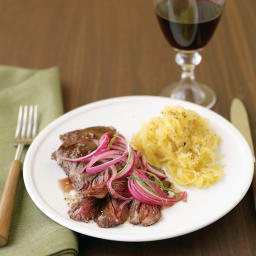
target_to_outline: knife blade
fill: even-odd
[[[253,155],[254,157],[254,149],[252,137],[251,132],[248,115],[245,107],[243,103],[240,99],[236,98],[235,97],[232,101],[231,107],[231,111],[230,115],[232,124],[236,127],[245,138],[247,142],[251,149]],[[255,171],[254,169],[254,174],[252,184],[253,192],[254,204],[255,210],[256,208],[256,176]]]

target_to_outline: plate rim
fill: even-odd
[[[28,193],[35,205],[47,216],[57,223],[67,228],[82,234],[103,239],[116,241],[135,242],[154,241],[181,236],[193,232],[209,225],[220,219],[234,208],[243,198],[249,189],[253,176],[253,168],[254,160],[253,155],[249,147],[247,142],[238,129],[226,119],[217,113],[211,110],[189,102],[157,96],[149,96],[143,95],[141,96],[124,96],[105,99],[89,103],[74,109],[66,113],[49,123],[37,136],[32,144],[29,148],[24,161],[23,173],[24,183]],[[92,233],[84,232],[78,227],[79,223],[72,220],[69,222],[62,216],[57,213],[49,206],[50,210],[45,207],[45,202],[35,193],[36,188],[31,184],[28,171],[31,157],[38,147],[40,145],[37,145],[41,138],[55,127],[56,127],[67,119],[84,111],[87,111],[96,107],[111,103],[122,102],[134,100],[139,100],[143,101],[144,99],[159,100],[163,99],[168,100],[172,103],[188,108],[190,106],[193,108],[200,109],[203,111],[209,111],[223,122],[236,133],[242,142],[250,153],[248,157],[251,159],[250,164],[250,176],[248,179],[248,183],[244,190],[237,199],[235,204],[220,215],[211,219],[211,220],[185,232],[181,232],[174,235],[147,235],[147,237],[139,239],[135,239],[127,237],[125,239],[116,237],[116,234],[106,233],[97,230]],[[35,150],[33,150],[35,146]]]

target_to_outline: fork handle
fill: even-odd
[[[0,204],[0,246],[3,246],[7,243],[8,239],[9,228],[10,228],[12,214],[15,200],[16,196],[16,192],[20,174],[21,166],[22,165],[20,160],[13,160],[11,164],[10,168],[5,184]]]

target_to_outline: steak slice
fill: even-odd
[[[141,203],[141,202],[135,199],[134,199],[131,204],[129,212],[129,222],[132,224],[137,225],[141,223],[140,217],[139,215],[139,211]]]
[[[82,190],[82,193],[84,197],[89,197],[104,198],[109,192],[107,185],[107,182],[109,178],[109,173],[108,169],[103,172],[99,173],[93,180],[89,186],[86,190]],[[117,180],[113,181],[112,186],[115,191],[121,195],[127,198],[131,196],[127,184],[127,180],[125,179],[121,179],[123,180]],[[111,194],[112,197],[118,199],[113,195]]]
[[[71,180],[74,187],[77,191],[81,190],[83,188],[87,188],[93,179],[94,179],[94,175],[90,176],[85,172],[81,174],[81,170],[85,167],[86,162],[82,162],[78,163],[63,160],[63,158],[74,158],[82,156],[80,155],[85,155],[89,153],[95,149],[96,145],[92,142],[88,142],[87,145],[83,144],[76,144],[72,145],[62,144],[57,151],[55,151],[52,155],[52,159],[56,160],[59,166],[61,166],[64,171],[66,174],[70,179]]]
[[[94,220],[98,225],[99,227],[106,228],[114,227],[124,223],[127,219],[129,214],[128,213],[128,206],[127,204],[122,207],[122,205],[123,201],[118,200],[108,196],[105,200],[103,204],[101,209],[98,214],[94,219]]]
[[[139,216],[140,214],[141,224],[143,226],[149,226],[153,224],[154,224],[160,220],[161,216],[161,208],[160,206],[150,205],[148,204],[142,203],[140,207]]]
[[[77,130],[69,132],[60,136],[63,143],[52,155],[52,159],[56,160],[59,166],[63,167],[62,168],[70,179],[75,190],[79,192],[88,191],[83,194],[86,196],[92,196],[96,197],[101,198],[105,197],[107,193],[106,183],[106,179],[101,180],[103,175],[104,177],[104,172],[94,175],[89,175],[85,172],[81,173],[81,171],[85,166],[87,162],[83,162],[77,163],[64,160],[62,158],[77,158],[88,154],[95,150],[97,147],[93,140],[95,139],[99,139],[102,134],[108,131],[114,131],[114,129],[109,127],[97,126],[99,127],[92,127],[81,130]]]
[[[131,197],[130,191],[129,191],[127,183],[128,182],[127,179],[123,178],[125,179],[114,180],[112,183],[112,187],[116,192],[122,196],[127,198]],[[115,196],[111,194],[111,196],[115,198]]]
[[[91,127],[79,130],[72,131],[64,134],[62,135],[60,135],[60,140],[64,143],[71,145],[71,144],[75,144],[85,142],[87,143],[88,140],[97,139],[99,139],[103,133],[110,131],[114,131],[115,133],[115,129],[111,127],[99,126],[94,126],[96,127]]]
[[[99,200],[98,200],[95,198],[84,198],[86,199],[81,199],[77,202],[72,204],[68,212],[70,218],[76,221],[79,221],[88,222],[93,219],[94,219],[98,212],[99,206]]]
[[[129,222],[132,224],[136,225],[140,224],[143,226],[149,226],[159,221],[161,217],[161,207],[159,206],[151,205],[143,203],[142,203],[136,199],[132,201],[129,212]]]
[[[88,187],[84,190],[82,190],[82,192],[83,196],[88,197],[104,198],[108,193],[107,182],[109,178],[109,170],[107,169],[103,172],[101,172],[95,175],[93,175],[94,177],[92,181],[90,183]],[[87,176],[91,177],[90,175]]]

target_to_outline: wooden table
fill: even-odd
[[[174,61],[174,53],[163,37],[153,13],[152,4],[150,0],[10,0],[0,0],[0,32],[0,56],[1,64],[21,66],[29,68],[45,68],[57,65],[60,69],[63,92],[65,112],[87,103],[106,98],[128,95],[157,95],[161,87],[171,82],[179,79],[180,70]],[[240,97],[245,103],[250,116],[253,136],[256,137],[256,120],[254,116],[256,109],[256,76],[255,72],[256,62],[256,0],[239,1],[227,0],[225,12],[214,38],[203,52],[203,61],[196,71],[198,80],[207,84],[216,91],[218,99],[214,110],[228,119],[232,97]],[[197,256],[201,255],[216,256],[238,255],[239,256],[256,255],[256,218],[251,191],[249,191],[241,202],[228,214],[213,224],[196,232],[177,238],[154,242],[136,243],[112,242],[79,235],[80,247],[80,255],[91,255],[96,256],[107,255],[111,256],[118,255],[170,255]]]

